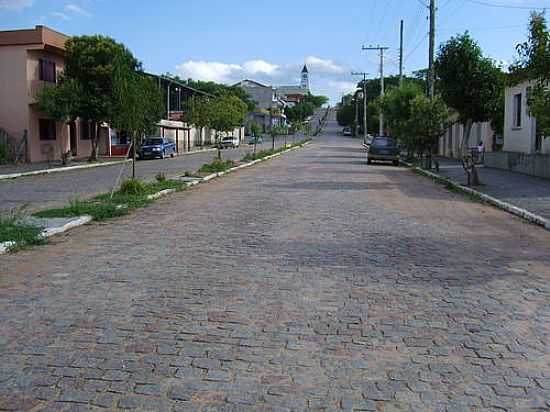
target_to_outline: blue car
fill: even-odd
[[[152,158],[159,158],[163,159],[168,156],[174,157],[176,153],[176,147],[175,143],[161,137],[152,137],[146,139],[141,146],[139,152],[139,156],[141,159]]]

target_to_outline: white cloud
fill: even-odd
[[[242,66],[235,64],[229,64],[218,62],[196,61],[191,60],[177,66],[177,70],[179,75],[184,78],[190,78],[198,80],[208,80],[217,82],[226,83],[233,81],[235,78],[235,73],[242,72]]]
[[[245,71],[251,74],[256,74],[260,73],[270,75],[272,75],[279,67],[278,65],[269,63],[263,60],[252,60],[244,63],[243,66]]]
[[[71,19],[70,18],[67,14],[59,12],[53,12],[52,11],[51,16],[67,21]]]
[[[15,11],[30,7],[33,5],[33,0],[0,0],[0,9],[9,10],[13,10]]]
[[[337,64],[332,60],[328,59],[324,59],[313,56],[309,56],[304,60],[308,66],[310,70],[316,71],[320,73],[337,74],[342,74],[346,72],[346,70],[344,67]]]
[[[73,4],[67,4],[64,9],[67,12],[84,16],[89,17],[91,17],[91,14],[80,6]]]

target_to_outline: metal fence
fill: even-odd
[[[28,162],[28,135],[27,130],[23,131],[18,137],[12,133],[8,133],[5,129],[0,128],[0,164],[6,164]]]

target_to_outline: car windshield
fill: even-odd
[[[226,136],[228,137],[224,137],[223,140],[231,140],[234,138],[231,136]]]
[[[389,138],[380,138],[380,137],[374,139],[373,144],[377,146],[388,147],[395,146],[395,142],[393,139]]]
[[[163,139],[157,138],[150,138],[152,139],[147,139],[144,144],[145,145],[162,145],[163,143]]]

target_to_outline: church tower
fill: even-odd
[[[310,86],[309,83],[309,74],[308,70],[307,65],[304,65],[304,66],[301,73],[301,88],[305,89],[309,91]]]

